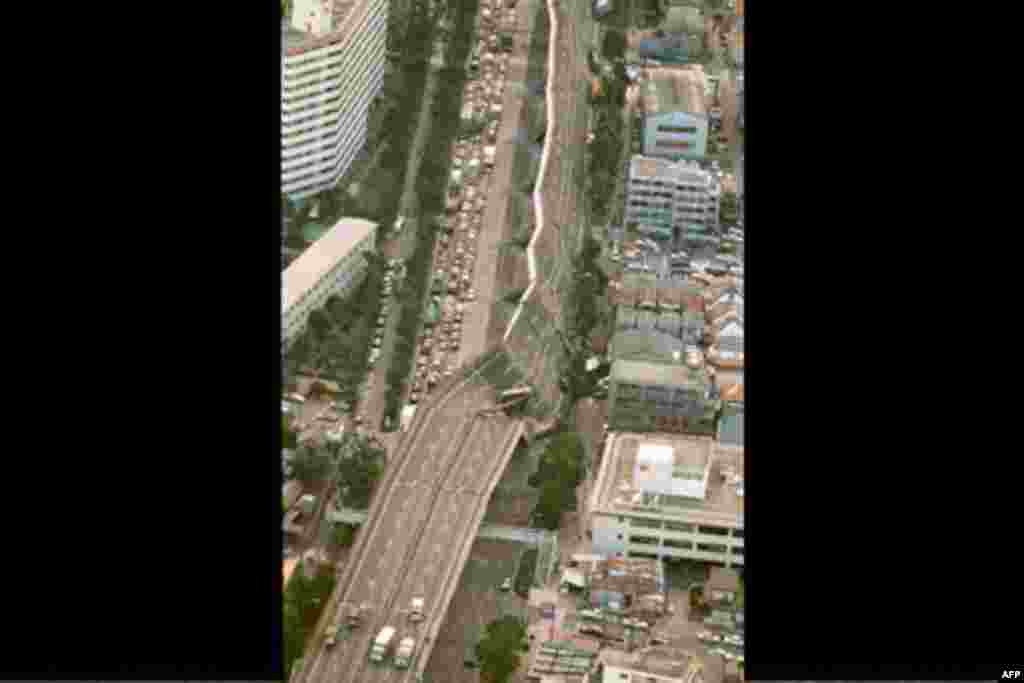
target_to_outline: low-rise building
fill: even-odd
[[[665,580],[662,562],[655,558],[611,558],[599,562],[586,576],[592,608],[609,608],[626,612],[630,611],[650,596],[663,597],[665,592]]]
[[[532,648],[528,668],[528,678],[543,683],[588,683],[594,680],[591,675],[594,672],[600,646],[597,641],[581,638],[574,638],[569,640],[550,640]]]
[[[602,652],[602,673],[598,683],[705,683],[704,663],[698,655],[674,648],[662,647],[649,647],[632,653],[614,650],[606,650]]]
[[[611,368],[609,386],[609,425],[612,430],[633,431],[686,431],[704,434],[713,434],[715,415],[718,408],[708,376],[699,361],[689,363],[694,354],[687,353],[687,363],[682,362],[682,353],[675,363],[638,360],[615,360]]]
[[[702,159],[706,156],[709,122],[705,96],[706,85],[703,70],[699,68],[653,68],[646,71],[646,79],[641,82],[641,101],[643,112],[643,152],[646,156],[666,158],[675,161],[683,159]],[[642,42],[641,55],[645,45],[647,50],[663,51],[664,38]],[[671,52],[686,51],[685,41],[680,48],[673,42]]]
[[[366,220],[354,218],[342,218],[328,231],[287,267],[282,276],[282,328],[281,333],[282,353],[286,352],[290,344],[305,328],[310,312],[321,307],[333,295],[342,296],[353,289],[365,273],[367,262],[363,254],[374,250],[378,224]]]
[[[586,511],[594,552],[614,557],[684,558],[709,562],[731,567],[743,565],[743,490],[744,452],[742,448],[724,446],[710,438],[661,434],[611,433],[606,441],[605,450]]]

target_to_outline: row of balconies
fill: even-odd
[[[282,129],[285,134],[290,129],[294,129],[304,124],[333,113],[334,108],[342,108],[359,96],[359,90],[350,86],[345,89],[333,89],[329,91],[321,91],[320,95],[304,100],[301,107],[286,108],[282,103]],[[353,78],[352,83],[366,82],[368,90],[376,96],[376,90],[383,78],[384,66],[384,60],[379,60],[377,64],[368,66],[364,71]]]
[[[342,76],[354,64],[358,65],[360,60],[366,60],[366,55],[379,52],[383,55],[385,47],[385,31],[381,30],[384,24],[361,34],[362,39],[349,46],[340,46],[322,57],[299,67],[292,66],[286,60],[283,71],[284,81],[282,95],[291,97],[296,88],[326,80],[335,80]]]
[[[332,123],[307,132],[301,139],[310,141],[306,144],[294,145],[287,138],[283,142],[282,157],[282,171],[291,171],[283,175],[283,180],[289,180],[296,177],[295,173],[313,165],[318,158],[323,158],[344,149],[353,138],[359,136],[365,139],[366,129],[366,113],[370,102],[376,94],[377,87],[372,87],[361,95],[361,100],[356,102],[346,115],[342,116],[340,109],[338,118]]]
[[[311,172],[300,175],[282,179],[283,192],[293,196],[312,185],[316,185],[319,189],[311,191],[314,193],[326,187],[332,187],[347,170],[349,166],[360,150],[361,144],[351,144],[336,161],[324,163]]]
[[[341,147],[346,136],[365,128],[365,113],[355,110],[343,118],[339,116],[335,122],[321,127],[316,130],[314,139],[298,144],[291,144],[287,140],[282,142],[282,170],[290,170],[305,165],[304,160],[319,150],[326,148],[336,149]]]

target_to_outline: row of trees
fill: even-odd
[[[384,449],[372,443],[364,436],[348,433],[341,444],[331,444],[327,448],[337,465],[336,486],[343,506],[360,509],[368,508],[373,491],[384,471],[385,453]]]
[[[335,575],[333,571],[321,571],[312,579],[308,579],[302,570],[297,568],[286,585],[283,597],[283,621],[284,659],[285,671],[290,672],[295,661],[302,657],[308,636],[313,632],[321,612],[335,585]]]
[[[621,31],[610,30],[605,33],[602,49],[604,58],[612,63],[612,74],[607,74],[601,68],[599,78],[600,90],[591,99],[594,116],[593,142],[588,146],[589,164],[587,175],[590,182],[590,191],[588,195],[593,223],[602,224],[607,222],[612,200],[616,195],[616,185],[622,161],[624,134],[623,109],[625,105],[626,79],[624,62],[625,38]]]
[[[575,490],[581,481],[584,473],[584,448],[579,435],[573,432],[562,432],[553,438],[543,454],[536,473],[529,478],[531,485],[540,485],[540,495],[535,511],[535,524],[543,529],[555,530],[559,529],[562,513],[575,507]]]
[[[385,461],[385,450],[372,443],[364,436],[346,432],[341,442],[317,446],[305,444],[298,447],[293,454],[291,462],[294,476],[308,488],[326,479],[331,479],[339,494],[343,505],[354,508],[367,508],[374,489],[383,472]]]

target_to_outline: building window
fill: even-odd
[[[732,554],[741,556],[744,554],[743,549],[743,547],[733,547],[731,550]]]
[[[699,543],[697,546],[697,550],[702,552],[717,553],[727,553],[727,546],[720,544],[711,544]]]
[[[733,529],[733,537],[736,538],[744,538],[744,533],[743,529]]]
[[[665,547],[670,548],[688,550],[693,550],[693,542],[689,541],[683,541],[671,539],[664,539],[663,544]]]
[[[729,529],[725,528],[706,526],[700,526],[699,529],[699,533],[704,534],[722,536],[727,536],[729,533]]]
[[[670,141],[660,140],[655,143],[655,147],[673,148],[677,148],[686,149],[690,147],[691,143],[687,141]]]
[[[649,536],[630,536],[629,542],[634,544],[651,545],[659,545],[659,540],[657,537]]]
[[[694,525],[692,524],[673,522],[665,522],[665,529],[669,531],[692,533],[694,530]]]
[[[680,133],[684,133],[691,134],[696,133],[697,129],[696,127],[692,127],[662,126],[661,125],[657,126],[657,132]]]
[[[663,523],[659,520],[653,520],[647,519],[635,518],[631,520],[631,526],[635,528],[639,528],[660,529]]]

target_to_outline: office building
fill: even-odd
[[[593,543],[593,552],[611,557],[650,557],[663,559],[684,558],[728,567],[743,566],[743,491],[744,449],[722,445],[709,438],[660,434],[610,433],[606,441],[604,455],[585,512]]]
[[[295,0],[291,20],[283,25],[282,84],[282,192],[292,198],[306,197],[334,187],[366,143],[368,109],[381,90],[386,59],[387,19],[389,0]]]
[[[323,306],[327,299],[334,295],[343,296],[353,289],[365,272],[367,263],[364,252],[374,252],[377,229],[377,224],[363,219],[342,218],[338,223],[291,263],[283,273],[282,286],[282,354],[305,328],[310,312]]]
[[[685,245],[701,245],[713,242],[719,227],[721,199],[721,178],[712,171],[702,169],[696,162],[688,161],[673,162],[661,159],[635,155],[630,162],[627,188],[626,223],[636,223],[639,232],[661,242],[670,243],[675,248]]]
[[[699,68],[653,68],[646,70],[646,77],[641,84],[641,102],[643,109],[643,153],[647,156],[665,158],[676,161],[683,159],[702,159],[706,156],[709,120],[705,100],[707,86],[703,71]]]

